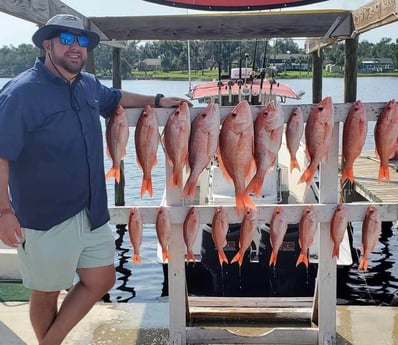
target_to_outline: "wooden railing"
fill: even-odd
[[[332,144],[330,148],[329,159],[320,165],[320,203],[315,205],[319,221],[319,260],[317,282],[317,292],[313,319],[318,323],[312,327],[278,327],[260,336],[251,337],[233,334],[224,329],[210,330],[199,328],[188,328],[186,322],[185,255],[185,249],[182,232],[182,225],[190,205],[184,204],[180,197],[181,192],[178,188],[166,189],[165,199],[167,207],[170,209],[172,221],[172,236],[169,249],[171,258],[168,264],[169,300],[170,344],[180,345],[195,342],[207,343],[238,344],[248,343],[255,344],[311,344],[328,345],[336,343],[336,261],[331,255],[333,245],[329,235],[330,229],[330,221],[334,210],[339,201],[338,155],[339,151],[339,123],[344,122],[352,104],[334,104],[335,110],[334,114],[335,122]],[[369,203],[346,204],[349,221],[363,221]],[[398,219],[398,204],[394,203],[378,204],[381,221],[394,221]],[[130,207],[135,205],[110,208],[111,224],[127,224]],[[298,223],[305,205],[301,204],[281,205],[286,208],[289,223]],[[159,205],[140,207],[144,223],[155,224],[157,210]],[[375,121],[386,103],[364,103],[367,110],[368,121]],[[207,205],[195,205],[199,208],[200,223],[210,223],[214,213],[214,207]],[[258,222],[269,222],[275,205],[258,205]],[[129,124],[131,128],[135,126],[142,109],[127,109]],[[230,223],[237,223],[241,221],[241,216],[235,212],[235,206],[225,205]],[[157,109],[160,126],[164,126],[173,109]],[[282,105],[285,122],[295,105]],[[308,104],[301,106],[306,121],[314,105]],[[232,107],[220,107],[221,117],[225,116]],[[191,111],[191,120],[195,117],[201,109],[193,107]],[[252,113],[254,118],[261,107],[252,105]],[[166,163],[166,181],[169,177],[170,170]],[[243,306],[246,299],[240,298]]]

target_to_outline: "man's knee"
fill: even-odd
[[[111,266],[109,266],[94,268],[79,269],[78,272],[80,280],[83,285],[91,290],[96,291],[100,294],[104,294],[112,288],[116,281],[114,265]]]

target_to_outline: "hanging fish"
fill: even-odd
[[[278,252],[283,242],[288,226],[286,213],[284,208],[280,206],[276,206],[273,212],[270,223],[270,242],[272,250],[269,262],[269,266],[273,265],[276,266],[277,260]]]
[[[293,109],[293,110],[289,117],[286,128],[286,142],[289,153],[291,158],[290,161],[290,172],[292,172],[295,168],[301,171],[301,169],[296,157],[297,151],[300,145],[304,130],[304,123],[302,109],[298,106]]]
[[[221,267],[224,262],[228,264],[228,260],[223,249],[227,243],[226,238],[228,231],[229,225],[226,212],[224,208],[222,206],[214,208],[215,210],[212,221],[212,230],[211,235],[217,251],[220,265]]]
[[[197,208],[193,206],[189,210],[185,218],[183,225],[183,236],[184,240],[187,250],[187,261],[191,260],[195,262],[196,261],[195,256],[193,252],[193,246],[195,242],[199,229],[199,212]]]
[[[374,250],[380,236],[381,232],[381,221],[379,215],[378,208],[374,205],[370,205],[367,209],[364,220],[362,226],[362,246],[363,254],[358,267],[358,271],[362,270],[366,272],[368,269],[368,262],[370,254]]]
[[[339,253],[340,245],[343,240],[347,227],[348,223],[347,218],[347,212],[344,204],[338,204],[333,214],[330,224],[330,232],[331,238],[334,244],[334,247],[332,253],[332,258],[336,257],[339,258]]]
[[[307,205],[304,210],[299,224],[299,245],[301,249],[296,265],[297,267],[300,263],[304,263],[307,268],[309,264],[308,257],[308,248],[312,245],[314,238],[316,232],[318,228],[318,220],[316,211],[313,205]]]
[[[198,114],[191,124],[191,129],[188,152],[188,158],[190,170],[190,174],[183,190],[183,196],[188,195],[194,199],[197,182],[201,173],[208,165],[215,154],[218,146],[218,140],[220,129],[220,116],[219,109],[217,104],[210,103],[207,107]]]
[[[162,206],[158,209],[156,221],[156,231],[158,240],[162,250],[162,258],[163,262],[170,258],[168,248],[171,238],[171,218],[169,210],[166,207]]]
[[[361,101],[359,99],[351,106],[343,127],[342,151],[343,159],[343,165],[341,181],[343,182],[348,179],[352,183],[354,182],[353,163],[359,156],[365,143],[368,129],[368,124],[366,110]]]
[[[107,151],[108,155],[112,161],[112,166],[106,174],[104,178],[109,178],[114,177],[117,183],[119,183],[121,174],[120,169],[120,165],[122,160],[126,155],[126,149],[129,136],[129,130],[127,117],[123,107],[119,105],[115,112],[111,117],[106,129],[106,133]]]
[[[182,102],[170,116],[164,128],[162,138],[166,154],[167,162],[172,169],[172,171],[169,182],[170,187],[176,186],[182,188],[183,184],[183,175],[182,177],[183,168],[187,166],[188,162],[188,150],[190,133],[191,127],[189,106],[187,102]]]
[[[143,223],[141,214],[138,208],[132,206],[129,213],[128,230],[131,244],[134,252],[132,259],[133,263],[140,263],[141,261],[139,250],[142,243],[143,227]]]
[[[221,170],[224,176],[227,180],[232,180],[234,185],[236,205],[238,211],[244,210],[245,207],[254,208],[256,207],[254,203],[246,189],[246,182],[252,175],[255,169],[255,163],[253,155],[254,137],[254,132],[253,121],[250,106],[246,100],[241,100],[225,118],[222,124],[219,139],[219,147],[217,155]]]
[[[386,104],[376,122],[374,130],[374,135],[376,148],[376,152],[380,160],[380,164],[378,176],[378,180],[380,183],[383,178],[389,183],[390,178],[388,162],[395,154],[395,149],[398,136],[398,105],[394,99],[392,99]]]
[[[254,123],[254,157],[256,165],[256,172],[247,187],[248,193],[253,192],[258,197],[260,197],[262,192],[263,184],[266,172],[274,168],[277,160],[277,156],[282,143],[283,127],[284,122],[282,109],[279,103],[271,102],[261,109]]]
[[[258,221],[257,218],[257,213],[256,209],[246,208],[243,219],[240,229],[239,244],[239,249],[238,251],[231,261],[231,263],[238,262],[240,267],[242,265],[244,258],[244,254],[251,244],[254,238],[254,236],[257,230]]]
[[[327,159],[332,138],[334,123],[334,110],[332,100],[330,96],[324,98],[321,102],[316,105],[310,114],[308,121],[305,128],[305,140],[307,157],[309,158],[310,163],[300,178],[299,183],[305,182],[309,185],[311,185],[314,176],[321,161]]]
[[[146,191],[150,195],[148,196],[153,197],[152,174],[152,168],[157,165],[157,152],[160,139],[158,124],[158,120],[155,109],[148,105],[146,105],[137,122],[135,133],[135,138],[136,158],[138,166],[143,170],[143,174],[140,197],[142,198]]]

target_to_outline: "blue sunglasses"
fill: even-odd
[[[86,48],[88,47],[90,43],[90,39],[86,36],[80,35],[76,35],[71,33],[65,32],[59,33],[59,37],[61,44],[70,46],[74,44],[77,38],[77,41],[80,47]]]

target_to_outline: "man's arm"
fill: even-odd
[[[138,94],[125,91],[122,90],[122,96],[119,102],[120,105],[127,108],[141,108],[148,105],[167,108],[176,107],[183,101],[188,102],[191,107],[193,105],[186,99],[178,97],[164,97],[160,95],[156,95],[152,96]]]
[[[9,168],[8,161],[4,159],[0,158],[0,240],[7,245],[11,247],[16,247],[19,243],[22,238],[22,234],[19,222],[15,216],[12,211],[11,206],[9,199],[8,187],[9,173]]]

